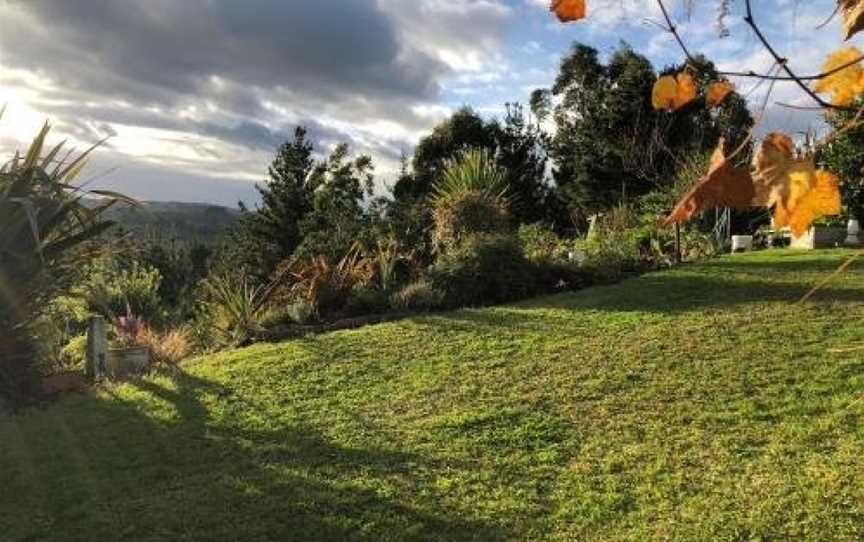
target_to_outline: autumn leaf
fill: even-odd
[[[780,133],[769,133],[759,146],[753,158],[753,179],[755,192],[753,206],[772,207],[779,201],[787,199],[790,183],[790,173],[796,169],[809,167],[807,161],[796,161],[794,143],[787,135]]]
[[[586,0],[553,0],[551,4],[550,10],[554,12],[560,21],[564,23],[581,20],[586,17]]]
[[[847,40],[864,28],[864,1],[860,0],[838,0],[838,5],[843,17],[843,25]]]
[[[832,74],[817,81],[813,89],[819,93],[831,93],[833,105],[843,106],[848,105],[855,98],[864,91],[864,70],[860,63],[854,63]],[[824,72],[830,72],[863,57],[861,51],[854,46],[846,46],[832,53],[823,65]]]
[[[668,75],[659,78],[653,87],[652,96],[652,103],[655,109],[659,110],[664,109],[674,111],[683,107],[695,99],[697,94],[697,88],[694,79],[687,71],[679,73],[675,76]]]
[[[709,107],[717,107],[725,100],[728,95],[734,91],[734,85],[727,81],[719,81],[712,84],[709,88],[706,97],[706,101]]]
[[[806,233],[814,221],[825,216],[837,215],[842,211],[839,182],[836,176],[825,170],[816,170],[814,176],[814,182],[810,190],[803,194],[792,209],[779,207],[775,213],[775,227],[780,228],[788,226],[795,237],[800,237]]]
[[[696,185],[684,195],[672,212],[664,221],[666,225],[685,222],[700,212],[714,207],[729,207],[744,209],[750,207],[755,195],[753,181],[748,168],[739,168],[730,163],[725,154],[725,142],[722,138],[712,156],[708,173],[698,181]]]
[[[824,216],[838,214],[841,210],[839,188],[839,184],[835,176],[824,170],[817,170],[811,159],[796,157],[793,140],[784,134],[772,133],[765,138],[755,154],[753,162],[754,206],[774,207],[774,226],[778,228],[789,227],[797,238],[803,235],[809,228],[813,221]]]

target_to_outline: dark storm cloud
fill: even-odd
[[[411,150],[418,134],[434,123],[442,93],[441,82],[461,69],[461,59],[470,59],[474,70],[477,57],[488,52],[506,13],[487,0],[0,0],[0,89],[24,90],[22,102],[55,122],[57,137],[72,137],[85,143],[117,134],[103,149],[115,156],[126,155],[130,162],[117,161],[139,180],[151,169],[166,198],[192,199],[192,193],[171,186],[172,171],[183,184],[230,171],[247,179],[266,172],[266,164],[277,147],[292,136],[295,125],[305,126],[321,155],[337,142],[348,141],[356,153],[367,153],[392,168],[402,152]],[[218,184],[236,197],[233,184]],[[134,131],[126,127],[155,129],[159,131]],[[189,186],[199,190],[204,183],[193,183]],[[207,191],[199,199],[215,198]]]
[[[5,25],[0,40],[3,63],[14,67],[37,68],[67,86],[101,94],[134,97],[146,104],[170,105],[182,96],[206,91],[216,77],[255,87],[314,91],[319,96],[339,96],[349,92],[394,97],[429,98],[438,92],[436,78],[445,69],[439,63],[420,53],[403,54],[394,25],[372,0],[332,0],[309,2],[274,0],[215,1],[207,0],[36,0],[9,4],[29,17],[31,24]]]

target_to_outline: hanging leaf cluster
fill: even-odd
[[[786,134],[772,133],[765,137],[755,154],[751,168],[737,167],[730,162],[726,155],[723,140],[715,151],[707,174],[698,181],[683,197],[664,222],[668,224],[685,222],[704,210],[717,207],[730,207],[740,209],[763,207],[774,209],[774,227],[779,228],[789,227],[795,237],[803,235],[815,220],[827,216],[839,214],[842,210],[838,178],[828,171],[816,169],[811,157],[796,157],[794,143]]]

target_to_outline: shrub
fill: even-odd
[[[485,150],[469,149],[446,163],[444,172],[439,182],[434,187],[432,197],[432,213],[434,224],[433,240],[440,248],[447,249],[455,248],[462,240],[471,235],[484,233],[493,234],[505,231],[509,226],[506,174]]]
[[[52,299],[67,289],[74,270],[88,261],[91,256],[80,247],[89,240],[105,231],[112,223],[101,219],[101,213],[116,199],[112,196],[95,206],[83,204],[82,199],[87,193],[73,184],[92,148],[78,157],[67,154],[61,158],[62,144],[48,150],[44,146],[51,127],[46,123],[25,154],[16,153],[13,159],[0,166],[0,284],[8,286],[0,289],[0,395],[12,400],[23,400],[38,390],[37,349],[34,342],[34,324]],[[94,191],[90,195],[101,197],[107,194]]]
[[[528,297],[537,291],[537,284],[533,268],[524,255],[521,245],[514,236],[500,235],[476,235],[466,239],[460,246],[441,256],[428,275],[434,288],[445,293],[445,304],[450,307],[473,306],[498,303]]]
[[[345,314],[349,316],[359,316],[384,313],[389,309],[389,300],[387,294],[380,289],[366,286],[357,288],[351,291],[345,306]]]
[[[591,286],[595,281],[594,273],[590,269],[575,263],[560,261],[546,260],[542,261],[532,262],[534,278],[537,284],[538,293],[554,293],[564,291],[577,290]]]
[[[562,242],[560,238],[551,228],[544,224],[540,223],[526,225],[520,225],[518,232],[518,237],[523,247],[526,257],[532,261],[549,261],[561,255]]]
[[[73,289],[73,294],[81,297],[86,301],[91,311],[112,319],[125,314],[129,311],[149,322],[161,322],[165,316],[159,291],[162,280],[161,274],[154,268],[134,261],[127,266],[121,266],[119,262],[111,258],[101,258],[91,264],[85,272],[85,279]]]
[[[61,366],[66,369],[70,369],[83,368],[86,360],[87,342],[87,335],[79,335],[72,338],[60,351],[59,355]]]
[[[305,301],[300,300],[292,303],[285,307],[285,313],[292,322],[302,325],[309,324],[317,319],[317,314],[315,306]]]
[[[506,206],[500,201],[480,192],[470,191],[436,202],[433,208],[433,217],[434,223],[433,240],[438,247],[444,251],[454,249],[465,239],[473,235],[501,233],[509,229],[509,215]]]
[[[278,267],[274,281],[279,284],[275,291],[275,299],[282,303],[290,303],[300,299],[315,307],[318,314],[324,315],[343,309],[353,288],[368,285],[375,275],[375,267],[372,261],[363,257],[359,245],[355,244],[351,249],[338,263],[334,264],[325,256],[318,256],[302,261],[286,261]]]
[[[178,328],[162,333],[157,332],[149,328],[145,328],[138,336],[138,344],[148,348],[154,362],[175,365],[189,356],[192,352],[192,343],[189,331],[185,328]]]
[[[235,346],[247,344],[264,329],[263,322],[269,316],[271,309],[270,300],[273,288],[252,285],[246,277],[215,276],[207,279],[204,284],[203,293],[205,298],[197,327],[209,325],[212,332],[210,339],[224,346]],[[198,341],[208,339],[206,329],[198,329],[195,333],[198,337]],[[203,345],[208,349],[208,345]]]
[[[397,311],[407,311],[426,312],[438,309],[444,306],[445,297],[444,293],[437,289],[425,278],[404,287],[390,297],[390,306]]]

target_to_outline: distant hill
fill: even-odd
[[[117,222],[122,229],[146,236],[167,240],[173,240],[211,244],[218,243],[239,217],[239,210],[208,204],[169,202],[145,202],[142,206],[118,205],[107,210],[104,218]]]

